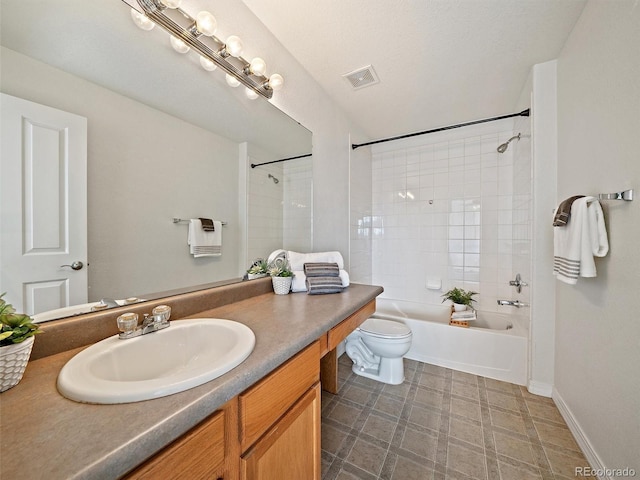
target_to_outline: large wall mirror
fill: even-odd
[[[134,297],[147,300],[170,291],[185,291],[211,284],[239,281],[253,258],[266,256],[275,248],[311,249],[311,196],[312,174],[310,157],[251,168],[251,164],[258,164],[311,153],[311,133],[263,98],[248,100],[242,88],[229,88],[221,71],[203,71],[196,54],[179,55],[171,48],[168,35],[158,27],[148,32],[137,28],[132,21],[128,4],[119,0],[67,0],[60,2],[28,0],[1,0],[1,93],[87,118],[87,158],[86,165],[87,245],[86,270],[88,278],[86,302],[96,302],[102,298],[123,299]],[[174,217],[185,219],[203,217],[224,221],[221,257],[194,258],[187,244],[187,222],[173,223]],[[23,234],[4,225],[13,207],[3,202],[2,244]],[[189,9],[214,11],[220,2],[213,0],[191,0]],[[1,290],[10,290],[3,275]],[[46,302],[28,308],[47,309]],[[269,52],[261,52],[267,61]]]

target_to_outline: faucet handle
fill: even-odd
[[[138,316],[136,313],[128,312],[124,313],[117,317],[117,323],[119,330],[125,334],[127,334],[133,331],[137,328],[138,320]]]
[[[521,280],[521,276],[518,272],[518,274],[516,274],[515,280],[511,280],[509,283],[510,286],[515,286],[518,293],[521,293],[522,289],[523,286],[527,286],[529,285],[525,282]]]
[[[153,316],[157,321],[166,322],[169,320],[171,313],[171,307],[167,305],[160,305],[153,308],[152,313]]]

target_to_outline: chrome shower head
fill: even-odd
[[[274,176],[272,174],[268,174],[268,178],[272,179],[274,183],[274,184],[278,184],[279,183],[279,179],[278,179]]]
[[[507,149],[509,145],[510,142],[516,139],[520,140],[521,134],[522,133],[518,133],[517,135],[512,137],[506,142],[502,144],[497,147],[497,151],[500,153],[504,153]]]

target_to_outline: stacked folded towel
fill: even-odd
[[[293,292],[303,292],[308,291],[307,282],[307,276],[305,273],[305,264],[335,264],[331,268],[331,272],[335,277],[335,265],[337,265],[338,273],[343,289],[349,286],[350,282],[350,278],[348,273],[344,268],[344,261],[342,255],[337,251],[333,251],[306,253],[301,253],[293,251],[288,251],[280,249],[271,253],[268,263],[276,262],[281,258],[289,263],[290,267],[294,274],[291,290]],[[327,266],[314,270],[314,272],[322,272]],[[331,287],[337,289],[337,285]],[[319,281],[311,281],[313,283]]]
[[[472,321],[477,319],[476,312],[475,310],[464,310],[466,311],[454,312],[450,315],[452,320],[457,320]]]
[[[305,283],[306,289],[308,294],[321,294],[340,293],[344,289],[340,275],[340,270],[337,263],[320,262],[316,263],[311,262],[303,264],[303,272],[306,278]]]
[[[208,231],[203,228],[201,219],[190,219],[188,231],[188,244],[190,249],[190,253],[196,258],[210,256],[221,256],[222,228],[222,223],[218,221],[213,221],[214,231]]]

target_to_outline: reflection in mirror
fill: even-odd
[[[87,229],[88,255],[85,261],[89,287],[83,299],[74,303],[97,302],[103,298],[124,299],[131,297],[150,299],[239,280],[254,257],[265,257],[276,248],[307,250],[311,248],[311,158],[253,168],[249,165],[311,153],[311,133],[262,98],[249,101],[241,90],[229,88],[220,72],[205,72],[196,55],[179,56],[168,44],[167,35],[157,29],[145,33],[132,23],[128,5],[118,1],[87,2],[82,0],[55,2],[0,0],[2,11],[1,92],[87,118]],[[206,217],[227,222],[222,231],[222,256],[197,258],[189,254],[186,225],[173,223],[173,217],[190,218]],[[69,294],[64,291],[58,296],[23,310],[31,314],[67,305]],[[44,272],[44,279],[58,278],[67,271]],[[9,291],[4,263],[0,289]],[[19,231],[3,232],[3,237],[20,235]],[[208,1],[193,2],[202,7]]]

